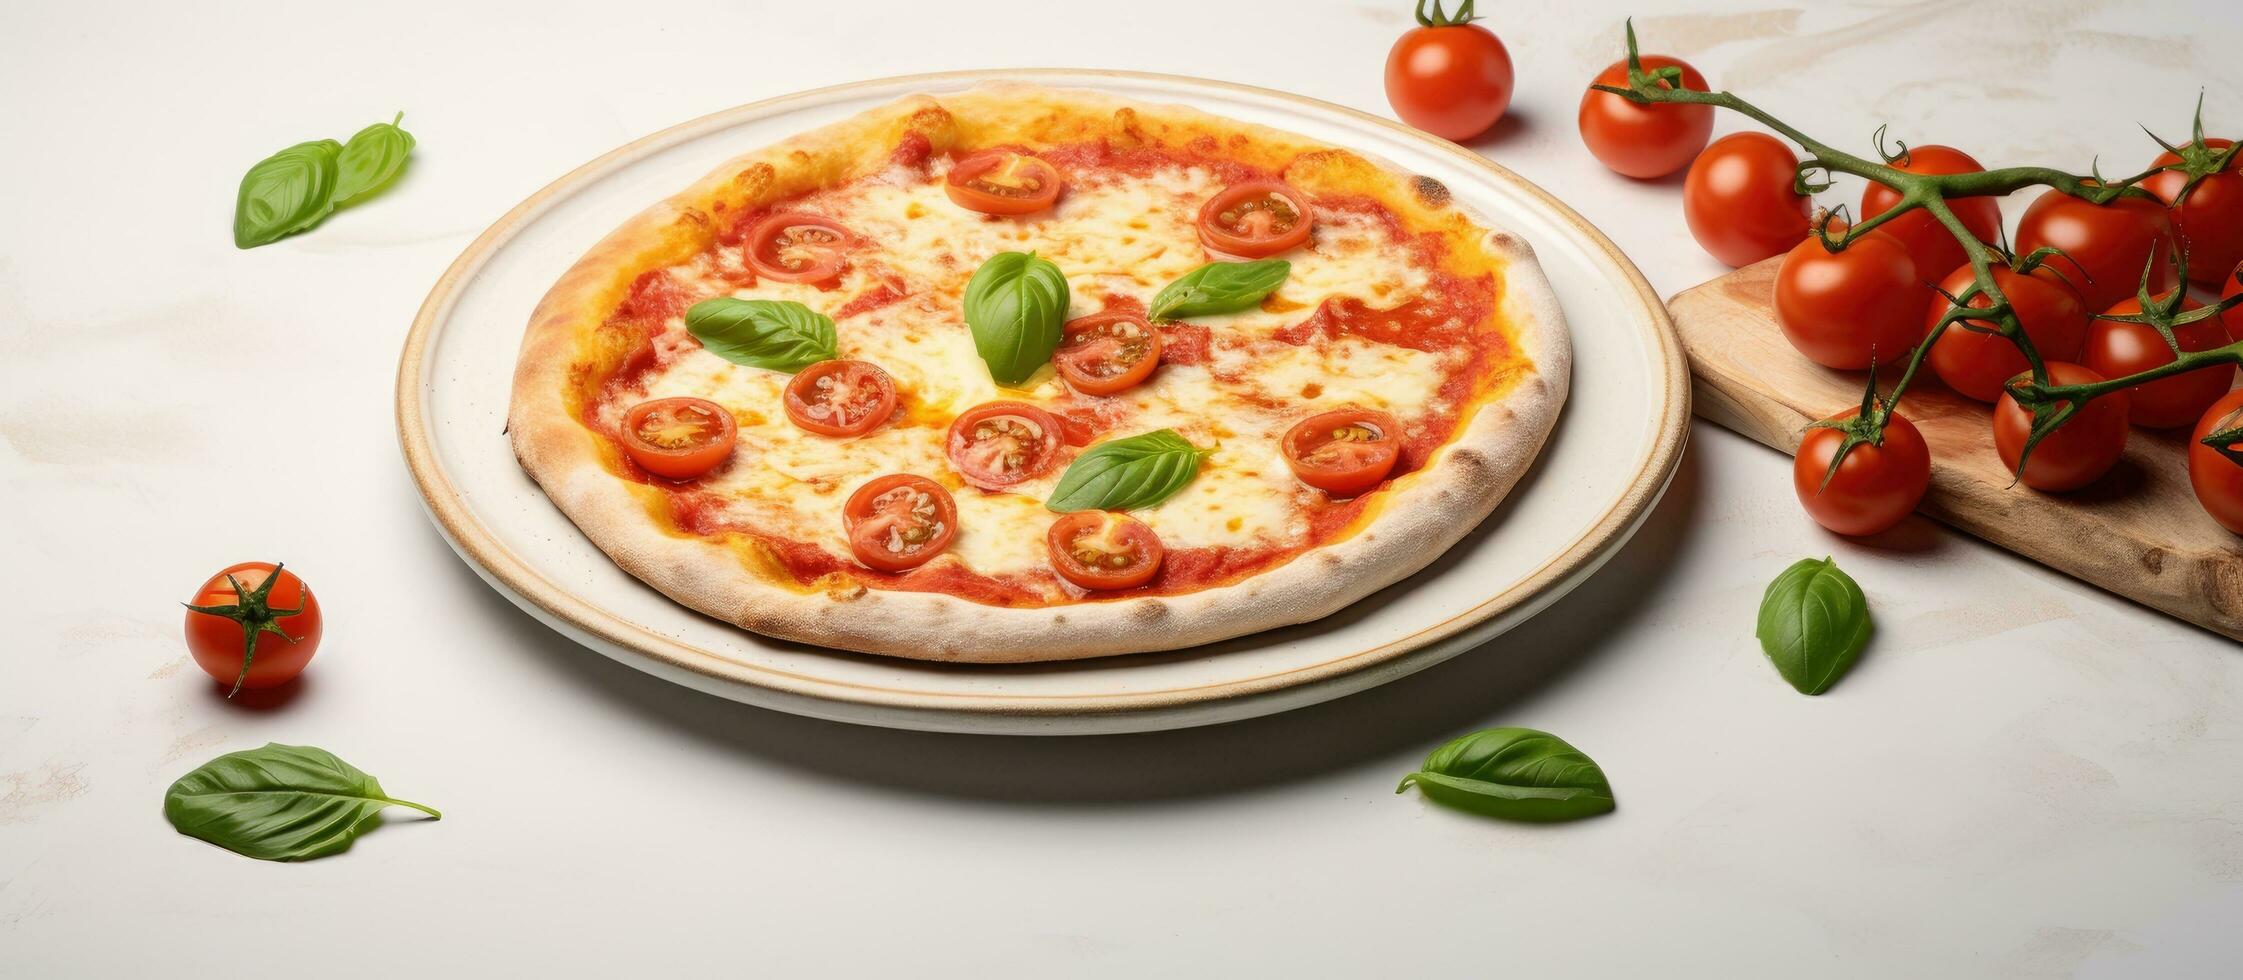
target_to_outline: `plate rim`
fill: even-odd
[[[649,133],[581,164],[534,192],[487,227],[444,269],[415,314],[401,351],[394,397],[399,444],[424,508],[454,549],[510,594],[610,647],[606,654],[625,653],[722,683],[872,710],[1032,718],[1153,712],[1267,696],[1402,663],[1536,600],[1552,589],[1569,590],[1579,572],[1594,568],[1635,530],[1672,478],[1687,438],[1690,391],[1683,345],[1665,306],[1637,266],[1600,230],[1555,196],[1496,162],[1464,147],[1352,107],[1263,87],[1171,73],[1105,69],[1023,68],[940,71],[865,79],[774,96],[705,114]],[[506,548],[472,513],[438,460],[422,401],[426,354],[452,299],[492,253],[555,198],[600,175],[614,164],[705,127],[720,128],[860,89],[1020,79],[1027,75],[1095,84],[1100,78],[1176,84],[1267,99],[1373,126],[1481,171],[1537,201],[1624,274],[1625,295],[1658,344],[1664,386],[1654,438],[1626,492],[1573,542],[1515,584],[1445,619],[1373,646],[1297,667],[1203,685],[1113,694],[1065,695],[913,690],[817,677],[725,658],[638,623],[562,587]]]

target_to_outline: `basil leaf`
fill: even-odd
[[[1786,569],[1769,585],[1760,608],[1755,635],[1778,672],[1800,693],[1816,696],[1828,689],[1854,663],[1870,635],[1871,626],[1864,595],[1859,586],[1828,557],[1822,560],[1803,559]]]
[[[1215,262],[1200,266],[1165,287],[1155,296],[1148,313],[1150,319],[1159,320],[1235,312],[1254,306],[1285,282],[1290,273],[1290,262],[1280,259],[1266,259],[1249,262]]]
[[[1085,510],[1128,510],[1155,506],[1179,491],[1196,477],[1201,461],[1215,450],[1198,448],[1171,429],[1163,429],[1100,443],[1079,454],[1063,473],[1046,504],[1048,509],[1060,513]]]
[[[985,261],[970,280],[963,295],[963,312],[979,355],[988,364],[993,380],[1006,385],[1018,384],[1048,362],[1059,341],[1070,299],[1068,282],[1056,265],[1031,253],[1002,252]]]
[[[686,311],[687,330],[710,352],[735,363],[789,373],[838,356],[835,321],[797,302],[754,299],[716,298],[699,302]]]
[[[441,814],[433,808],[388,797],[374,778],[320,748],[269,743],[261,748],[222,755],[180,778],[166,791],[164,816],[177,831],[253,858],[280,861],[308,860],[346,851],[358,835],[377,822],[377,813],[390,805],[411,807],[440,820]]]
[[[1415,783],[1426,797],[1447,806],[1505,819],[1529,821],[1561,821],[1610,812],[1615,804],[1607,777],[1594,761],[1558,737],[1533,729],[1505,727],[1487,729],[1462,736],[1432,751],[1418,771],[1405,776],[1395,792],[1399,793]]]
[[[236,248],[246,249],[266,244],[317,224],[333,210],[333,192],[338,178],[338,159],[342,146],[331,139],[300,143],[280,151],[255,164],[243,177],[238,191],[233,233]]]
[[[403,118],[401,112],[390,122],[370,125],[353,136],[343,146],[337,159],[338,171],[333,197],[336,207],[346,207],[365,199],[384,187],[404,169],[407,158],[416,144],[415,138],[395,124]]]

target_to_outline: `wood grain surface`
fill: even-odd
[[[1905,397],[1899,411],[1917,425],[1933,452],[1931,483],[1920,513],[2072,576],[2234,639],[2243,639],[2243,540],[2217,525],[2199,506],[2188,482],[2185,459],[2186,430],[2131,430],[2124,457],[2105,478],[2070,494],[2047,494],[2014,484],[1992,445],[1990,408],[1947,390],[1926,370]],[[1805,425],[1859,404],[1866,374],[1825,369],[1801,357],[1782,336],[1769,306],[1779,257],[1737,271],[1674,296],[1668,304],[1691,361],[1695,414],[1787,453],[1795,451]]]

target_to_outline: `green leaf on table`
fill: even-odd
[[[269,743],[261,748],[224,754],[180,778],[166,791],[164,815],[177,831],[252,858],[277,861],[308,860],[343,852],[378,819],[379,812],[390,806],[412,807],[440,820],[440,812],[421,804],[389,798],[376,779],[320,748]]]
[[[243,249],[259,246],[316,225],[334,209],[333,196],[338,177],[338,162],[343,146],[331,139],[300,143],[275,153],[254,165],[244,176],[238,190],[233,232],[236,247]]]
[[[346,207],[359,202],[377,192],[402,172],[416,143],[414,137],[396,124],[403,118],[400,112],[391,122],[368,125],[344,144],[338,156],[338,172],[333,197],[336,207]]]
[[[1872,628],[1864,594],[1858,585],[1828,557],[1822,560],[1804,559],[1790,566],[1769,585],[1761,605],[1755,634],[1767,656],[1785,680],[1801,693],[1815,696],[1827,690],[1850,668],[1866,644]]]
[[[1415,784],[1426,797],[1449,807],[1509,820],[1544,822],[1568,820],[1610,812],[1616,804],[1605,773],[1592,759],[1558,737],[1529,728],[1501,727],[1482,730],[1457,738],[1431,752],[1418,771],[1405,776],[1396,790],[1397,794]]]

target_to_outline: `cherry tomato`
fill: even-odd
[[[1058,463],[1064,428],[1053,414],[1021,402],[998,401],[979,405],[958,416],[949,429],[946,446],[950,461],[967,483],[985,490],[1003,490],[1046,473]]]
[[[1931,283],[1967,261],[1967,254],[1951,232],[1928,212],[1918,210],[1894,218],[1877,229],[1899,239],[1915,259],[1918,278]],[[1909,148],[1901,159],[1890,164],[1896,169],[1915,174],[1946,175],[1982,172],[1984,168],[1971,156],[1958,149],[1934,144]],[[1974,196],[1948,199],[1948,206],[1977,239],[1983,242],[2000,242],[2002,219],[1997,197]],[[1873,180],[1865,188],[1861,202],[1861,214],[1864,221],[1893,208],[1900,200],[1900,193]]]
[[[1793,474],[1795,491],[1804,509],[1818,524],[1836,533],[1855,536],[1873,535],[1893,527],[1915,510],[1929,486],[1930,449],[1914,425],[1896,413],[1888,417],[1881,444],[1861,443],[1849,451],[1835,475],[1828,471],[1844,433],[1824,426],[1807,429],[1796,454]],[[1858,415],[1858,408],[1838,417],[1849,418]]]
[[[2232,532],[2243,535],[2243,467],[2201,441],[2213,433],[2243,426],[2243,389],[2238,389],[2219,400],[2206,411],[2194,429],[2188,448],[2188,466],[2192,488],[2203,507],[2219,524]],[[2243,447],[2243,440],[2229,445],[2230,450]]]
[[[1591,87],[1586,91],[1578,110],[1578,126],[1583,142],[1598,160],[1616,173],[1639,179],[1659,178],[1684,169],[1706,147],[1713,125],[1713,106],[1680,104],[1646,105]],[[1697,70],[1677,58],[1645,54],[1639,58],[1646,73],[1670,66],[1681,70],[1684,90],[1707,91],[1707,82]],[[1622,59],[1596,76],[1592,84],[1626,88],[1628,84],[1628,63]],[[1672,84],[1660,80],[1661,87],[1672,89]]]
[[[844,527],[855,558],[868,567],[883,572],[902,572],[921,566],[944,550],[956,532],[957,520],[955,501],[946,489],[925,477],[909,474],[890,474],[872,479],[853,493],[843,507]]]
[[[1934,294],[1916,278],[1912,259],[1898,240],[1873,230],[1839,252],[1830,252],[1816,235],[1796,244],[1780,265],[1774,292],[1774,308],[1779,325],[1792,345],[1816,364],[1853,371],[1906,358],[1925,335],[1925,313]]]
[[[1696,157],[1685,180],[1684,215],[1694,237],[1709,254],[1731,267],[1742,267],[1785,252],[1809,235],[1810,198],[1793,192],[1798,159],[1782,141],[1762,133],[1736,133],[1715,141]]]
[[[271,562],[247,562],[233,565],[208,578],[189,601],[184,626],[187,645],[198,666],[215,680],[230,687],[228,698],[242,689],[267,689],[287,683],[301,673],[318,648],[324,625],[318,602],[298,576]]]
[[[1054,359],[1059,374],[1073,389],[1087,395],[1111,395],[1146,382],[1157,366],[1161,349],[1160,335],[1143,316],[1121,310],[1090,315],[1066,322]]]
[[[1352,498],[1373,489],[1390,474],[1399,459],[1401,426],[1390,414],[1361,408],[1347,408],[1316,414],[1292,426],[1280,441],[1287,462],[1300,481],[1335,498]]]
[[[2029,275],[2021,275],[2006,267],[1994,266],[1991,271],[1998,287],[2009,301],[2037,354],[2044,360],[2077,362],[2093,319],[2071,286],[2054,271],[2040,265]],[[1968,324],[1994,330],[1992,321],[1968,320],[1952,324],[1941,333],[1926,357],[1930,367],[1951,389],[1970,398],[1990,403],[2000,398],[2005,382],[2030,368],[2022,353],[2006,337],[1967,329]],[[1973,268],[1965,264],[1952,271],[1939,286],[1950,295],[1959,295],[1976,282]],[[1924,322],[1928,332],[1953,306],[1935,293]],[[1971,298],[1972,307],[1984,308],[1991,302],[1982,294]]]
[[[1424,25],[1405,32],[1390,49],[1384,72],[1386,96],[1398,116],[1409,125],[1445,139],[1463,141],[1484,132],[1502,116],[1512,97],[1515,72],[1506,47],[1492,32],[1472,23]]]
[[[2171,222],[2164,208],[2152,198],[2121,197],[2101,206],[2050,188],[2030,205],[2019,222],[2015,248],[2021,256],[2050,245],[2063,250],[2063,255],[2050,257],[2047,264],[2066,276],[2091,310],[2103,310],[2136,293],[2146,266],[2154,253],[2159,258],[2149,286],[2153,295],[2173,289],[2177,282],[2173,260],[2174,238]]]
[[[953,166],[946,180],[945,191],[953,202],[967,209],[993,215],[1023,215],[1042,211],[1053,205],[1062,189],[1063,180],[1052,165],[1033,156],[1005,150],[991,150],[967,157]]]
[[[786,386],[783,406],[791,422],[807,431],[822,435],[848,437],[858,436],[877,428],[895,413],[898,397],[892,378],[877,366],[860,360],[827,360],[801,370]]]
[[[2094,399],[2035,446],[2020,479],[2027,486],[2050,492],[2068,491],[2090,484],[2110,470],[2121,457],[2128,435],[2128,395],[2121,390]],[[2000,459],[2014,473],[2032,425],[2032,413],[2006,392],[1996,406],[1993,419],[1994,440]],[[2044,362],[2053,385],[2089,384],[2106,379],[2083,366],[2061,362]]]
[[[2231,340],[2243,342],[2243,303],[2227,308],[2221,316]],[[2233,298],[2243,292],[2243,265],[2239,265],[2235,274],[2230,277],[2222,293],[2222,302]]]
[[[689,480],[703,475],[724,462],[731,454],[736,441],[736,423],[730,412],[714,402],[699,398],[673,397],[638,403],[625,413],[619,436],[631,460],[652,474],[674,480]]]
[[[1047,547],[1052,568],[1063,578],[1087,590],[1113,590],[1133,588],[1146,584],[1158,573],[1166,552],[1156,533],[1143,522],[1129,516],[1101,511],[1082,511],[1065,515],[1053,524],[1047,534]]]
[[[2146,428],[2169,428],[2192,424],[2234,384],[2234,365],[2216,364],[2127,388],[2131,423]],[[2149,324],[2098,319],[2089,333],[2082,365],[2109,379],[2165,365],[2177,359],[2163,337]],[[2173,336],[2185,353],[2225,346],[2229,340],[2222,325],[2214,318],[2175,327]],[[2110,309],[2108,315],[2116,316],[2140,314],[2139,299],[2127,299]],[[2183,303],[2184,311],[2204,305],[2188,298]]]
[[[1264,258],[1307,243],[1314,222],[1306,197],[1292,187],[1273,181],[1253,181],[1230,186],[1209,199],[1200,210],[1197,219],[1199,238],[1210,251],[1246,259]]]
[[[800,212],[783,212],[769,216],[755,225],[747,235],[746,261],[758,275],[775,281],[824,284],[837,280],[845,267],[847,251],[855,238],[841,223],[823,216]]]
[[[2206,176],[2190,191],[2186,201],[2175,202],[2187,181],[2185,174],[2169,171],[2158,173],[2138,184],[2167,204],[2186,257],[2191,281],[2208,288],[2217,287],[2229,271],[2243,261],[2243,154],[2239,154],[2224,171]],[[2178,156],[2169,152],[2160,154],[2152,165],[2163,166],[2182,162]],[[2231,140],[2214,138],[2203,141],[2209,149],[2223,149],[2233,144]]]

